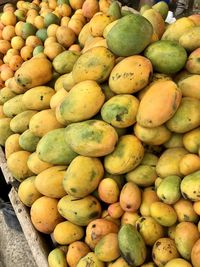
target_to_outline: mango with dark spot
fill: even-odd
[[[142,237],[135,227],[129,224],[124,224],[121,228],[118,234],[119,247],[121,252],[122,257],[123,257],[130,266],[139,266],[145,262],[146,256],[147,251],[145,243]]]
[[[22,112],[27,110],[27,109],[22,100],[23,96],[22,94],[18,95],[17,95],[12,98],[6,102],[4,103],[3,108],[3,112],[7,117],[11,118],[17,115]]]
[[[81,226],[85,226],[89,224],[89,223],[97,218],[99,218],[101,214],[101,206],[98,200],[94,197],[90,195],[80,199],[78,199],[69,195],[67,195],[60,199],[60,200],[58,204],[58,210],[61,215],[68,220],[73,223]]]
[[[13,132],[18,133],[22,133],[28,130],[29,124],[29,122],[33,116],[34,115],[38,112],[36,111],[31,110],[27,110],[18,114],[13,118],[12,119],[10,123],[10,127]]]
[[[200,171],[197,171],[195,172],[184,177],[184,178],[181,183],[181,193],[187,197],[185,198],[187,198],[193,201],[199,201],[200,199]]]
[[[197,223],[198,219],[198,215],[197,214],[193,208],[193,202],[187,199],[181,198],[173,206],[176,212],[178,219],[179,222],[187,221],[190,222]]]
[[[89,252],[85,257],[81,258],[77,265],[75,266],[78,267],[105,267],[105,264],[97,258],[97,257],[94,252]]]
[[[97,188],[99,183],[103,177],[104,171],[103,165],[99,159],[81,156],[77,156],[70,164],[68,168],[65,173],[63,181],[63,186],[66,192],[70,195],[79,198],[85,197],[91,193]]]

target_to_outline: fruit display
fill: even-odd
[[[200,267],[200,63],[200,15],[196,14],[178,19],[170,25],[165,20],[169,9],[165,2],[160,2],[152,6],[145,5],[138,11],[122,7],[118,2],[109,0],[33,0],[32,2],[18,1],[16,5],[6,4],[0,16],[0,145],[4,148],[8,168],[15,179],[19,182],[18,195],[22,203],[30,209],[30,217],[33,225],[38,231],[51,237],[55,248],[49,253],[48,262],[50,267],[136,267]]]

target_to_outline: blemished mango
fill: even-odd
[[[89,252],[87,255],[80,259],[80,260],[76,266],[77,267],[87,267],[88,265],[89,263],[91,267],[105,267],[105,264],[97,258],[97,257],[94,252]]]
[[[181,183],[181,192],[184,198],[187,198],[193,201],[199,201],[200,199],[200,185],[199,187],[200,181],[200,170],[197,171],[188,175],[184,177]]]
[[[13,118],[12,119],[10,123],[10,127],[13,132],[18,133],[22,133],[28,130],[29,124],[29,122],[33,116],[38,112],[36,111],[31,110],[27,110],[20,113]]]
[[[125,184],[121,191],[120,196],[120,205],[124,211],[132,212],[136,212],[139,208],[141,204],[141,192],[138,186],[132,182],[129,182]]]
[[[70,267],[76,267],[80,259],[87,255],[90,251],[90,249],[87,244],[81,241],[76,241],[72,243],[68,246],[68,249],[66,257],[67,263],[68,263]]]
[[[181,198],[173,205],[174,210],[175,209],[178,219],[179,222],[185,222],[183,221],[190,222],[196,223],[198,220],[198,215],[193,207],[193,202],[187,199]],[[196,201],[194,204],[197,203]]]
[[[10,88],[6,87],[4,87],[4,88],[0,90],[0,104],[4,104],[6,102],[10,99],[14,97],[15,96],[17,95],[13,92],[12,91]]]
[[[178,108],[180,104],[181,98],[181,92],[175,83],[169,80],[165,80],[161,81],[158,81],[152,84],[149,89],[145,94],[140,103],[137,115],[137,122],[142,126],[151,128],[156,127],[161,125],[170,119],[174,114]]]
[[[140,218],[140,215],[136,212],[124,212],[124,213],[121,219],[121,225],[128,224],[130,224],[134,226],[136,225],[136,221]]]
[[[23,103],[22,101],[23,95],[21,94],[19,95],[17,95],[12,98],[6,102],[4,103],[3,107],[3,111],[6,116],[10,118],[12,118],[18,114],[22,112],[27,110],[27,109]]]
[[[199,48],[200,44],[200,27],[198,26],[196,26],[191,29],[183,34],[180,38],[179,40],[179,44],[185,48],[186,50],[191,51],[195,50],[195,49]]]

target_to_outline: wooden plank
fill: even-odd
[[[29,211],[23,204],[19,199],[18,195],[15,189],[13,188],[12,188],[9,194],[9,196],[10,200],[23,231],[26,239],[27,241],[36,263],[39,267],[48,267],[48,263],[47,259],[49,251],[47,244],[45,242],[37,230],[33,226],[30,218]]]
[[[4,176],[5,180],[6,180],[7,184],[12,184],[14,183],[15,185],[16,181],[13,177],[11,173],[8,168],[6,161],[5,155],[1,146],[0,147],[0,167]]]

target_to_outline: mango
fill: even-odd
[[[150,216],[150,207],[153,202],[158,202],[159,200],[159,199],[154,188],[155,187],[147,187],[147,189],[146,187],[142,193],[142,201],[140,207],[140,212],[142,216]]]
[[[135,228],[136,222],[140,217],[140,215],[136,212],[126,212],[128,211],[124,212],[124,213],[121,219],[121,225],[128,224],[130,224],[134,226]]]
[[[184,178],[181,183],[181,192],[184,198],[187,198],[193,201],[199,201],[200,199],[200,185],[199,187],[200,181],[200,171],[197,171],[195,172],[184,177]]]
[[[200,75],[195,75],[195,74],[188,77],[183,78],[182,80],[178,81],[178,85],[181,90],[183,97],[193,97],[200,100],[200,94],[198,85],[200,81]]]
[[[95,14],[96,13],[99,11],[99,2],[96,0],[88,0],[84,1],[82,8],[83,15],[87,18],[90,18],[91,19]]]
[[[23,149],[30,152],[34,152],[36,149],[38,143],[40,139],[40,137],[36,136],[28,129],[29,130],[27,130],[20,135],[19,140],[19,144],[21,147]]]
[[[167,267],[192,267],[192,265],[187,261],[181,258],[176,258],[171,260],[164,266]]]
[[[38,156],[36,152],[35,152],[31,154],[28,159],[27,163],[28,167],[34,174],[38,174],[47,169],[48,168],[52,167],[53,165],[49,163],[42,161],[38,158]]]
[[[151,217],[140,217],[136,222],[136,228],[143,238],[145,242],[146,245],[153,246],[156,241],[160,238],[164,237],[164,227],[161,226],[156,220]]]
[[[183,147],[183,134],[173,133],[172,133],[170,138],[165,144],[164,142],[164,147],[168,148],[172,148]]]
[[[166,263],[172,259],[179,257],[179,254],[176,247],[174,240],[173,240],[169,238],[159,238],[155,243],[152,250],[152,256],[154,263],[160,267],[164,267]]]
[[[63,180],[66,169],[66,166],[53,166],[55,167],[50,167],[45,170],[44,170],[37,175],[35,181],[35,186],[40,193],[46,196],[53,198],[61,198],[66,195],[66,193],[63,187]]]
[[[10,88],[6,87],[5,87],[1,89],[0,92],[0,104],[3,104],[15,96],[17,95],[13,92],[12,91]]]
[[[190,51],[192,51],[198,48],[199,48],[200,44],[199,40],[200,38],[200,27],[198,26],[196,26],[191,29],[183,34],[180,38],[179,40],[179,44],[187,50]]]
[[[67,267],[67,263],[65,258],[65,254],[61,249],[57,248],[56,248],[50,252],[48,256],[48,261],[49,267]]]
[[[27,109],[23,103],[22,101],[23,95],[21,94],[19,95],[18,95],[12,98],[6,102],[4,103],[3,107],[3,111],[6,116],[10,118],[12,118],[18,114],[22,112],[27,110]]]
[[[139,15],[134,14],[130,14],[119,19],[117,23],[113,26],[109,32],[106,37],[108,47],[115,55],[120,56],[130,56],[136,54],[140,54],[150,42],[153,31],[153,28],[150,22],[145,18]],[[142,32],[141,29],[141,25],[143,25]]]
[[[118,259],[113,262],[108,264],[108,267],[130,267],[130,265],[128,265],[128,263],[121,257],[118,258]]]
[[[31,132],[35,135],[39,137],[42,137],[49,132],[55,129],[57,129],[63,127],[63,125],[56,119],[55,110],[51,109],[46,109],[39,112],[32,117],[29,123],[29,128]]]
[[[198,220],[198,216],[196,212],[195,213],[195,208],[193,208],[193,203],[189,200],[188,200],[181,198],[173,205],[173,207],[176,212],[178,219],[179,222],[191,222],[196,223]]]
[[[161,2],[158,2],[152,6],[152,10],[153,9],[160,13],[165,21],[166,18],[169,10],[169,7],[167,3],[163,1],[159,1]]]
[[[87,245],[87,244],[81,241],[74,241],[76,242],[72,242],[68,247],[68,249],[66,257],[67,263],[68,263],[70,267],[76,267],[80,259],[87,255],[90,251],[90,249]]]
[[[181,70],[184,66],[186,62],[187,58],[187,54],[185,49],[180,45],[173,41],[169,40],[162,40],[151,43],[147,48],[146,47],[144,54],[151,62],[154,70],[163,73],[168,74],[172,74],[177,72]]]
[[[75,84],[72,74],[72,72],[69,73],[64,75],[63,74],[62,84],[63,88],[67,91],[70,91]]]
[[[103,202],[111,204],[117,202],[119,197],[120,191],[116,181],[114,179],[108,178],[104,178],[104,179],[100,181],[98,188],[98,193],[99,197]]]
[[[158,175],[162,178],[169,176],[174,175],[182,177],[179,167],[180,162],[182,159],[187,153],[187,151],[183,148],[179,147],[177,148],[170,148],[164,151],[160,157],[156,166],[156,170]],[[173,161],[172,159],[173,157]]]
[[[149,89],[145,94],[140,103],[136,119],[138,123],[142,126],[151,128],[156,127],[161,125],[170,119],[174,114],[178,108],[181,100],[181,91],[173,81],[166,80],[162,81],[158,81],[152,84]],[[166,103],[166,99],[168,100]]]
[[[10,127],[12,131],[18,133],[22,133],[28,130],[29,124],[30,119],[38,112],[36,111],[31,110],[27,110],[20,113],[13,118],[12,119],[10,122]]]
[[[85,226],[95,219],[100,217],[101,211],[101,207],[99,201],[94,197],[90,195],[80,199],[77,199],[69,195],[67,195],[60,199],[60,200],[58,204],[58,210],[61,215],[65,218],[71,222],[80,226]]]
[[[198,153],[198,151],[200,144],[200,127],[197,127],[197,128],[188,132],[183,135],[183,144],[186,149],[191,153]]]
[[[90,25],[90,30],[93,37],[98,37],[103,36],[104,29],[105,29],[107,25],[108,25],[115,20],[115,17],[114,17],[110,15],[101,13],[97,13],[98,14],[94,14],[96,15],[92,17],[89,23]]]
[[[17,84],[27,89],[35,87],[46,83],[51,80],[52,76],[52,66],[50,61],[43,57],[33,57],[32,59],[25,62],[22,65],[15,73],[15,80]]]
[[[32,205],[38,198],[42,197],[42,195],[36,188],[34,182],[35,184],[35,180],[36,176],[32,176],[25,179],[25,180],[20,183],[18,190],[18,195],[23,204],[29,207],[33,206]]]
[[[195,154],[186,154],[182,159],[180,162],[179,169],[180,167],[180,172],[184,175],[188,175],[196,171],[200,170],[200,157]]]
[[[120,256],[120,252],[118,242],[118,237],[117,233],[110,233],[101,238],[101,239],[97,244],[95,247],[95,251],[94,249],[95,254],[99,260],[106,262],[108,262],[112,261],[116,259]]]
[[[85,241],[89,246],[92,249],[96,248],[95,247],[101,239],[103,237],[110,233],[118,233],[119,229],[119,226],[118,226],[113,222],[103,218],[99,218],[101,219],[96,219],[90,222],[87,227],[86,230],[86,234]]]
[[[177,216],[175,210],[170,205],[160,202],[153,202],[150,207],[150,214],[160,225],[164,226],[169,227],[176,223],[177,219]]]
[[[199,267],[200,265],[199,259],[200,253],[200,239],[198,239],[194,245],[191,252],[191,261],[194,267]]]
[[[146,246],[144,241],[142,237],[138,231],[133,226],[129,224],[124,224],[121,228],[118,234],[118,238],[119,246],[121,253],[122,257],[125,259],[128,264],[132,266],[133,265],[138,266],[144,263],[146,256],[147,251],[146,250]]]
[[[140,141],[133,135],[125,135],[121,137],[120,138],[113,152],[108,155],[104,158],[104,166],[107,172],[111,173],[112,174],[123,174],[132,170],[137,167],[140,163],[144,155],[144,149]]]
[[[72,51],[65,51],[61,53],[54,58],[53,63],[52,63],[55,70],[57,72],[61,74],[65,74],[71,72],[75,63],[79,57],[80,56],[80,52]]]
[[[116,202],[114,203],[109,205],[108,208],[108,214],[114,219],[119,219],[124,213],[124,212],[120,205],[120,202]]]
[[[78,39],[79,42],[81,47],[84,47],[85,44],[87,39],[92,36],[91,34],[91,30],[89,22],[85,24],[81,30],[79,34]]]
[[[176,113],[171,119],[167,121],[166,125],[170,131],[172,131],[178,133],[184,133],[189,131],[192,130],[200,125],[200,111],[198,108],[200,104],[200,100],[190,97],[183,97]]]
[[[19,145],[19,141],[20,135],[18,134],[14,134],[10,135],[6,140],[5,145],[5,152],[6,160],[12,153],[22,150],[21,146]]]
[[[110,99],[102,106],[101,111],[101,115],[103,120],[115,127],[121,128],[125,128],[130,126],[134,124],[136,120],[136,116],[139,105],[139,102],[137,98],[131,95],[126,94],[128,95],[122,94],[124,95],[120,95],[114,96]]]
[[[164,203],[169,204],[173,204],[177,202],[180,198],[181,197],[180,186],[181,181],[180,177],[176,176],[167,176],[161,182],[157,189],[157,194],[158,196]]]
[[[176,22],[169,25],[169,26],[164,33],[162,37],[162,40],[169,40],[177,42],[179,42],[180,37],[185,33],[191,30],[195,25],[195,23],[190,19],[186,17],[182,17],[184,18],[179,18],[179,19],[175,21]]]
[[[30,213],[31,217],[31,220],[34,226],[38,231],[43,233],[48,234],[52,233],[58,223],[59,223],[64,220],[63,219],[58,212],[57,208],[58,200],[44,196],[42,196],[35,201],[31,207]]]
[[[185,65],[187,71],[192,74],[200,74],[199,56],[200,54],[200,48],[195,49],[191,54],[190,54],[186,63],[186,67]]]
[[[63,182],[63,186],[66,192],[70,195],[79,198],[84,197],[88,195],[94,191],[97,187],[103,176],[104,171],[103,166],[100,160],[96,158],[93,158],[81,156],[77,156],[70,164],[64,176]],[[82,169],[82,166],[84,166],[84,169]]]
[[[142,267],[156,267],[155,263],[151,262],[149,262],[147,263],[140,266]]]
[[[68,144],[65,141],[65,129],[61,128],[60,129],[56,129],[49,132],[45,135],[42,137],[37,146],[37,150],[36,151],[40,160],[53,164],[62,165],[67,165],[78,155],[73,151],[72,151]]]
[[[9,136],[15,133],[10,129],[10,124],[11,118],[1,118],[0,121],[0,129],[1,133],[0,138],[0,144],[1,146],[5,146],[6,141]]]
[[[142,165],[146,165],[150,166],[155,167],[157,163],[159,158],[155,155],[154,154],[149,152],[145,152],[144,155],[144,156],[141,163]]]
[[[68,94],[61,103],[60,106],[59,111],[60,109],[60,115],[66,123],[77,122],[92,118],[93,116],[97,114],[104,102],[105,97],[99,85],[94,81],[83,81],[72,87],[72,88]]]
[[[184,259],[189,260],[190,260],[191,256],[191,252],[194,245],[197,240],[199,239],[200,235],[200,234],[196,225],[190,222],[180,222],[176,227],[175,236],[175,240],[176,246],[180,254]]]
[[[80,267],[87,267],[89,263],[90,267],[105,267],[105,264],[96,257],[95,253],[91,252],[89,252],[85,257],[81,258],[77,265],[75,266]]]
[[[23,103],[27,109],[36,110],[40,111],[41,110],[48,109],[50,106],[50,102],[51,98],[55,93],[55,92],[51,87],[45,86],[38,86],[30,89],[23,95],[22,100]]]
[[[121,93],[126,94],[131,94],[136,92],[147,86],[149,82],[151,79],[153,70],[151,62],[146,58],[142,56],[138,55],[134,55],[136,56],[131,56],[121,60],[112,70],[109,79],[109,85],[111,89],[114,93],[121,94]]]
[[[68,125],[65,129],[65,139],[68,146],[75,152],[81,155],[85,156],[94,157],[98,157],[106,155],[112,152],[116,143],[118,139],[118,136],[114,128],[105,122],[98,120],[88,120],[83,122],[75,123]]]
[[[33,174],[29,169],[27,165],[27,161],[30,155],[30,152],[26,151],[18,151],[14,153],[13,153],[8,157],[7,162],[8,168],[15,179],[21,182],[26,178],[32,176]]]

